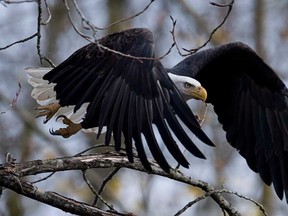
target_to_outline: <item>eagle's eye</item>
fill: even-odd
[[[192,85],[190,83],[186,82],[184,84],[185,89],[186,88],[190,88]]]

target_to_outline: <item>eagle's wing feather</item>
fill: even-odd
[[[107,127],[105,143],[110,144],[112,133],[116,150],[121,150],[121,137],[123,133],[125,148],[129,161],[133,161],[133,140],[140,159],[146,169],[151,170],[143,145],[142,134],[145,139],[154,158],[164,171],[168,172],[170,167],[163,154],[156,137],[154,128],[157,128],[168,150],[177,161],[184,167],[188,167],[188,163],[179,148],[169,128],[170,127],[185,147],[194,155],[203,158],[204,156],[188,136],[175,116],[175,113],[198,138],[210,145],[214,145],[201,129],[193,114],[168,76],[167,72],[159,61],[154,59],[153,37],[151,32],[146,29],[133,29],[107,36],[78,50],[62,63],[42,77],[54,86],[54,91],[61,107],[73,107],[76,113],[84,104],[87,106],[86,113],[81,124],[84,129],[99,127],[98,136],[101,132],[102,128]],[[128,57],[107,50],[98,44],[132,57]]]
[[[199,81],[207,91],[208,95],[207,102],[214,104],[214,109],[223,128],[226,132],[226,136],[229,143],[238,150],[241,155],[245,158],[250,168],[259,173],[265,183],[269,185],[272,181],[278,197],[283,198],[283,191],[288,199],[288,102],[288,92],[285,85],[272,69],[250,48],[246,45],[241,43],[231,43],[229,44],[206,50],[187,58],[174,67],[171,71],[179,75],[191,76]]]

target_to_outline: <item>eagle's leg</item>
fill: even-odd
[[[61,128],[55,131],[54,130],[50,130],[50,133],[53,135],[57,135],[61,136],[65,138],[67,138],[74,134],[75,134],[80,130],[82,129],[81,123],[75,124],[77,123],[74,123],[69,119],[65,116],[63,115],[61,115],[57,117],[57,119],[62,118],[63,118],[62,122],[67,125],[69,126],[65,128]]]
[[[40,111],[36,117],[36,118],[44,116],[46,116],[45,120],[44,121],[43,120],[44,124],[48,122],[60,108],[61,107],[60,104],[56,103],[51,103],[51,104],[43,106],[39,106],[34,109]]]

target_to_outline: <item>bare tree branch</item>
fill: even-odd
[[[34,175],[50,172],[55,172],[71,170],[86,170],[92,168],[109,168],[114,167],[119,168],[124,167],[142,172],[146,172],[138,158],[135,158],[135,163],[130,163],[127,158],[115,153],[107,153],[105,154],[93,154],[80,156],[66,157],[44,160],[37,160],[20,163],[4,164],[0,166],[0,185],[15,191],[16,192],[45,203],[50,202],[51,196],[51,192],[47,193],[32,193],[32,191],[37,190],[34,186],[27,182],[20,179],[25,176]],[[211,193],[211,197],[218,204],[220,208],[224,210],[231,215],[240,215],[240,214],[231,203],[224,198],[220,193],[212,193],[210,192],[216,190],[206,182],[192,178],[183,174],[178,170],[173,170],[169,173],[164,172],[158,165],[151,161],[151,163],[153,170],[153,174],[168,178],[200,188],[205,191]],[[59,203],[51,203],[56,207],[63,209]],[[55,195],[58,201],[63,204],[63,199],[59,198],[59,195]],[[84,208],[88,208],[86,203]],[[24,190],[21,190],[20,184]],[[80,206],[76,204],[76,206],[77,208]]]
[[[101,30],[105,30],[123,22],[125,22],[134,18],[142,14],[146,11],[148,10],[148,9],[155,0],[150,0],[150,3],[143,9],[137,13],[133,15],[126,18],[121,18],[123,19],[118,20],[115,22],[108,25],[104,27],[97,27],[97,29]]]
[[[89,216],[91,215],[102,216],[107,216],[126,215],[124,214],[114,213],[102,210],[98,208],[89,205],[85,203],[74,200],[70,198],[67,198],[58,194],[54,192],[41,190],[29,182],[18,178],[11,170],[4,169],[3,171],[1,168],[0,173],[1,178],[0,181],[0,185],[4,187],[8,188],[18,193],[28,197],[35,200],[42,202],[60,209],[73,214]]]
[[[47,61],[52,67],[55,67],[54,63],[48,58],[42,55],[41,50],[41,36],[42,38],[41,31],[41,26],[47,24],[51,18],[51,16],[49,8],[46,1],[45,2],[46,9],[48,13],[49,16],[46,22],[42,22],[42,7],[41,0],[38,0],[38,10],[37,27],[37,52],[40,59],[40,63],[43,64],[43,60]]]
[[[36,0],[13,0],[15,1],[11,0],[0,0],[0,2],[4,4],[4,5],[7,4],[14,4],[29,3],[33,3],[38,1]]]
[[[15,95],[15,96],[10,103],[9,106],[6,111],[0,111],[0,114],[3,114],[7,112],[7,110],[8,110],[14,107],[17,101],[20,94],[21,90],[22,87],[20,82],[18,82],[18,89]],[[1,95],[0,93],[0,97],[1,99]]]
[[[32,39],[37,36],[37,33],[34,34],[28,37],[14,42],[3,47],[0,47],[0,51],[3,50],[10,48],[12,46],[17,44],[26,42]]]
[[[181,49],[188,53],[182,53],[177,43],[175,34],[176,20],[172,19],[174,18],[170,16],[171,19],[173,24],[173,28],[171,32],[173,40],[174,43],[178,51],[178,54],[184,57],[187,56],[194,54],[196,52],[204,47],[211,41],[213,36],[217,31],[219,29],[222,27],[228,18],[233,8],[233,7],[235,0],[230,0],[232,1],[228,4],[220,4],[213,2],[209,3],[212,5],[218,7],[224,8],[228,8],[228,10],[225,16],[219,25],[216,26],[211,32],[208,39],[200,46],[196,48],[188,49],[190,48],[183,48]]]
[[[116,211],[113,207],[112,205],[111,205],[107,202],[101,197],[100,193],[97,192],[92,185],[88,179],[86,175],[86,170],[84,170],[83,173],[83,178],[86,183],[92,192],[94,193],[95,197],[99,198],[102,202],[103,203],[112,211]],[[95,206],[93,201],[92,207],[93,206]]]
[[[95,36],[98,29],[99,30],[106,30],[112,27],[113,26],[117,25],[124,22],[128,21],[135,18],[136,17],[142,14],[146,11],[148,10],[148,9],[155,0],[150,0],[150,3],[146,6],[140,11],[133,15],[129,16],[130,17],[120,19],[115,22],[112,23],[104,27],[100,27],[96,26],[89,21],[82,12],[79,7],[76,1],[77,0],[73,0],[73,4],[77,12],[81,19],[82,27],[86,29],[88,29],[90,28],[92,30],[93,36]],[[90,27],[88,28],[84,26],[84,22],[88,27]],[[70,9],[66,8],[67,9],[69,10]]]
[[[234,195],[241,198],[251,202],[255,204],[255,205],[259,207],[260,211],[262,212],[264,216],[268,216],[268,214],[265,210],[262,205],[259,204],[259,203],[252,199],[248,197],[242,195],[236,192],[225,189],[219,189],[221,190],[216,190],[207,192],[202,196],[199,197],[192,201],[187,204],[174,215],[174,216],[178,216],[185,212],[188,209],[192,206],[200,201],[205,199],[213,194],[221,194],[225,193],[229,194]]]
[[[104,191],[105,187],[105,186],[112,178],[120,169],[121,168],[116,168],[114,169],[113,169],[111,173],[109,173],[105,179],[103,181],[101,185],[97,194],[99,195],[99,196],[95,196],[95,198],[93,202],[93,206],[95,206],[97,204],[98,198],[101,198],[100,194],[101,196],[101,193]]]

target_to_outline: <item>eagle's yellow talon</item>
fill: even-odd
[[[80,129],[81,131],[82,127],[80,123],[76,124],[74,123],[69,119],[65,116],[63,115],[59,115],[56,120],[60,119],[58,118],[63,118],[62,122],[67,125],[69,126],[65,128],[61,128],[55,131],[52,129],[49,130],[50,134],[55,135],[62,136],[63,138],[67,138],[74,134],[76,134]]]
[[[40,111],[36,117],[36,118],[43,117],[41,116],[45,117],[46,115],[46,117],[43,122],[46,123],[51,119],[60,108],[61,107],[60,104],[54,103],[44,106],[41,106],[35,107],[35,110]]]

